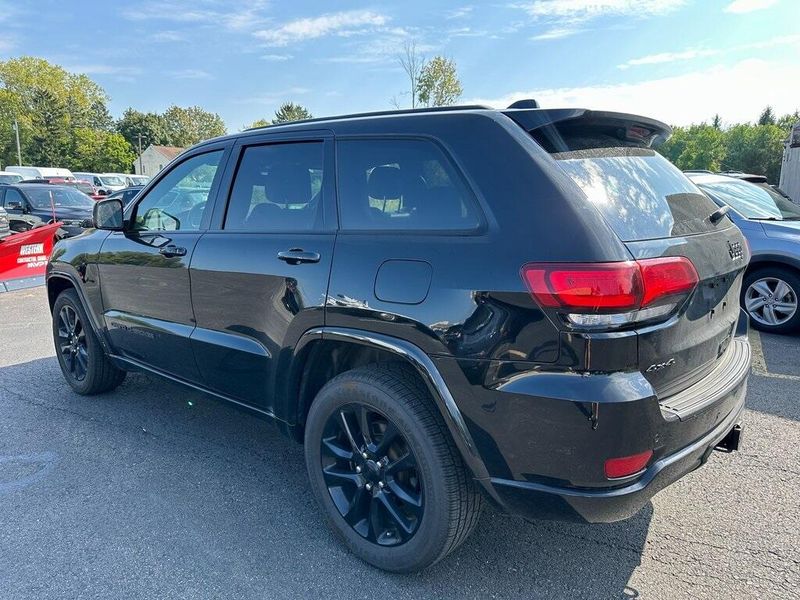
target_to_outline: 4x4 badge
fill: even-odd
[[[743,250],[741,242],[734,242],[728,241],[729,254],[732,260],[741,260],[743,257]]]

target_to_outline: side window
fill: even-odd
[[[248,147],[241,157],[231,192],[224,228],[228,230],[251,231],[306,231],[320,228],[324,149],[324,142],[290,142]]]
[[[102,187],[102,182],[99,177],[94,176],[96,177],[93,178],[94,182],[94,185],[98,187]]]
[[[22,195],[18,190],[14,189],[7,189],[6,192],[4,201],[3,206],[7,208],[9,204],[14,202],[18,203],[21,207],[25,208],[25,203],[24,199]]]
[[[337,143],[337,156],[340,216],[342,228],[352,230],[474,230],[481,224],[475,202],[467,187],[453,166],[440,149],[432,141],[405,139],[381,140],[345,140]]]
[[[203,154],[197,155],[178,164],[161,179],[135,207],[132,221],[134,230],[149,231],[199,230],[211,188],[215,178],[223,152],[219,150]]]

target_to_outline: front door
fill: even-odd
[[[226,151],[223,147],[190,156],[175,165],[142,197],[126,210],[126,231],[109,234],[97,258],[105,320],[114,351],[122,356],[188,381],[197,382],[200,378],[188,338],[195,326],[191,300],[189,266],[197,241],[207,227]]]
[[[332,156],[331,143],[325,134],[311,135],[308,139],[282,138],[279,144],[274,136],[247,137],[235,148],[225,180],[232,180],[227,208],[221,192],[211,227],[198,243],[191,261],[192,297],[198,326],[192,334],[194,352],[206,386],[225,395],[267,411],[273,410],[272,391],[283,373],[282,365],[305,330],[323,325],[325,299],[335,237],[333,221]]]

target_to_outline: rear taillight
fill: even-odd
[[[618,327],[666,316],[672,312],[698,284],[698,275],[690,260],[684,257],[663,257],[633,261],[602,263],[545,263],[527,264],[522,269],[522,276],[533,297],[542,307],[554,309],[572,326],[586,328],[601,328]]]

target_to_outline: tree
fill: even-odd
[[[142,135],[141,144],[143,150],[151,144],[160,145],[172,145],[166,133],[166,125],[163,116],[154,112],[144,113],[128,107],[116,124],[116,130],[138,153],[139,143],[138,135]]]
[[[721,167],[726,154],[725,135],[721,130],[713,125],[701,124],[684,128],[678,127],[674,128],[672,137],[660,147],[659,151],[679,168],[683,170],[696,169],[719,171]]]
[[[760,115],[758,121],[758,125],[776,125],[776,119],[772,107],[767,105]]]
[[[276,112],[271,124],[276,124],[313,118],[313,116],[304,106],[291,102],[284,102]]]
[[[78,128],[104,128],[110,125],[107,107],[108,98],[104,90],[85,75],[69,73],[61,67],[50,63],[43,59],[25,56],[0,62],[0,131],[0,159],[4,164],[17,163],[16,145],[9,134],[14,118],[19,124],[24,160],[28,162],[46,161],[40,164],[56,165],[64,164],[71,145],[72,132]]]
[[[273,124],[270,120],[262,118],[263,119],[258,119],[253,122],[249,125],[244,127],[243,129],[249,129],[263,127]]]
[[[192,145],[204,140],[226,134],[224,122],[218,114],[209,112],[197,106],[183,108],[173,105],[168,108],[162,115],[166,137],[169,141],[169,145],[184,147]]]
[[[727,148],[724,168],[726,169],[766,175],[768,181],[777,182],[779,178],[783,151],[783,142],[786,138],[786,132],[776,125],[772,124],[758,125],[740,124],[728,129],[726,143]]]
[[[436,56],[424,66],[420,74],[417,94],[420,103],[426,106],[445,106],[454,104],[460,97],[462,93],[462,87],[458,76],[455,62],[441,56]]]
[[[103,172],[130,172],[134,160],[136,155],[131,146],[121,134],[98,129],[81,128],[75,131],[74,144],[70,159],[65,165],[76,171]]]
[[[401,95],[410,95],[411,99],[411,109],[416,108],[418,97],[418,91],[421,74],[426,64],[425,58],[417,51],[416,43],[414,40],[405,42],[403,54],[398,57],[398,61],[406,75],[409,81],[409,90],[402,93]],[[395,96],[391,101],[396,108],[400,108],[398,100]]]
[[[722,129],[722,123],[721,118],[719,114],[715,114],[712,121],[712,125],[715,129],[720,130]]]

